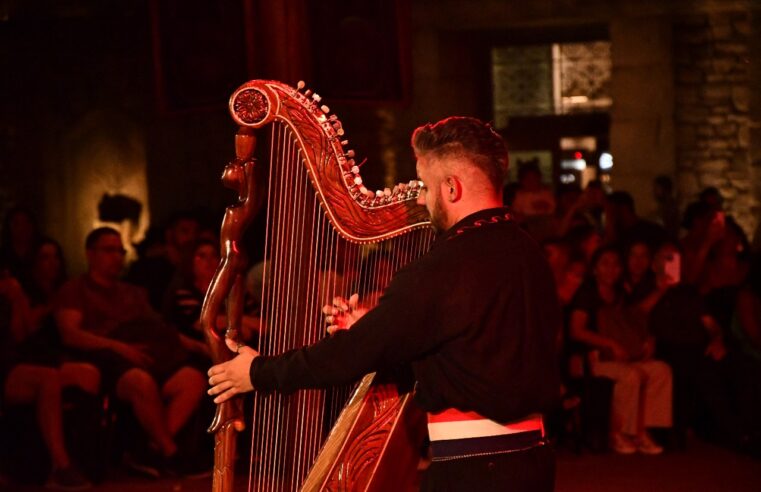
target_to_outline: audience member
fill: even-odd
[[[693,202],[687,206],[683,219],[683,226],[688,232],[681,238],[681,248],[683,252],[683,281],[692,284],[697,284],[704,276],[709,253],[713,247],[724,236],[725,222],[724,214],[713,209],[707,204],[703,202]]]
[[[100,369],[106,391],[113,391],[117,399],[128,403],[137,419],[149,436],[152,452],[133,463],[137,469],[152,475],[158,475],[157,467],[176,468],[182,466],[174,438],[196,409],[205,391],[205,377],[201,372],[187,365],[188,355],[182,346],[177,331],[162,321],[160,317],[151,307],[142,289],[118,280],[124,265],[124,250],[119,233],[113,229],[103,227],[92,231],[86,238],[87,273],[64,284],[56,301],[55,316],[64,344],[81,352],[82,356],[93,363]]]
[[[178,271],[188,271],[193,251],[200,234],[200,224],[193,214],[183,212],[175,214],[171,219],[165,231],[163,244],[155,243],[149,248],[143,248],[145,254],[132,264],[125,278],[126,281],[145,288],[148,292],[149,302],[154,309],[161,310],[166,293],[173,278]]]
[[[2,240],[0,244],[0,259],[11,275],[19,281],[24,281],[28,275],[33,259],[34,248],[39,239],[40,235],[35,218],[27,209],[16,207],[9,210],[6,215],[2,226]]]
[[[748,428],[735,401],[733,377],[726,359],[728,352],[723,332],[719,324],[710,314],[706,308],[696,285],[688,283],[678,283],[666,291],[651,311],[649,318],[649,329],[656,339],[658,357],[669,363],[674,373],[674,420],[676,432],[683,446],[687,428],[692,426],[706,436],[713,436],[721,442],[736,447],[749,442]],[[669,267],[680,254],[678,247],[672,243],[664,243],[656,253],[652,264],[658,283],[672,283],[675,270]]]
[[[516,218],[531,235],[539,242],[553,234],[553,218],[556,206],[555,197],[550,188],[543,183],[541,171],[537,159],[519,164],[518,173],[518,187],[511,208]]]
[[[607,196],[605,204],[605,228],[604,239],[606,244],[618,244],[626,246],[636,239],[644,240],[652,249],[669,238],[664,228],[654,223],[643,219],[636,214],[634,200],[629,193],[622,191],[616,191]]]
[[[558,222],[556,233],[559,236],[563,236],[577,226],[584,225],[592,226],[599,233],[603,233],[603,213],[605,201],[605,192],[599,180],[591,180],[583,192],[578,191],[578,187],[573,185],[566,185],[566,189],[559,193],[556,217]]]
[[[566,239],[569,245],[571,257],[580,259],[584,264],[587,268],[594,254],[602,244],[602,238],[593,225],[581,225],[575,227],[568,232]]]
[[[731,290],[731,299],[725,309],[727,319],[734,306],[734,295],[739,287],[743,283],[748,271],[749,244],[744,232],[731,216],[725,216],[722,236],[709,248],[707,260],[703,269],[702,276],[698,279],[700,291],[705,295],[718,290]],[[728,326],[728,320],[721,325]]]
[[[190,275],[182,275],[174,282],[175,286],[170,287],[164,308],[164,316],[166,320],[177,328],[184,347],[194,354],[193,358],[198,368],[204,370],[208,369],[210,361],[209,349],[204,337],[203,329],[200,323],[200,315],[205,295],[214,276],[220,261],[218,241],[203,239],[196,244],[193,256]],[[251,342],[259,328],[259,319],[246,314],[242,319],[240,336],[247,344]],[[228,322],[225,313],[220,313],[217,320],[218,328],[224,328]]]
[[[93,395],[98,392],[100,376],[96,368],[88,364],[64,361],[60,353],[48,345],[39,343],[35,336],[39,327],[34,325],[29,302],[19,282],[5,270],[0,276],[0,389],[0,408],[18,405],[34,405],[36,420],[52,464],[52,470],[45,485],[50,488],[68,490],[85,490],[92,486],[72,460],[66,446],[63,428],[63,417],[62,392],[65,388],[74,387]]]
[[[565,241],[554,239],[550,239],[543,242],[543,248],[554,276],[559,300],[562,307],[567,307],[584,279],[585,273],[585,264],[581,259],[572,256],[569,247]]]
[[[22,284],[23,288],[30,302],[31,312],[31,325],[37,328],[42,328],[46,324],[52,328],[52,308],[54,299],[57,292],[66,279],[66,272],[62,250],[60,246],[55,240],[48,238],[42,238],[33,249],[32,262],[28,276]]]
[[[736,313],[732,322],[730,331],[733,341],[741,351],[761,362],[761,256],[756,255],[752,263],[751,270],[748,276],[747,281],[740,291],[737,298]]]
[[[597,251],[590,265],[592,274],[590,281],[581,287],[572,302],[569,334],[573,340],[587,345],[591,348],[590,368],[593,375],[607,377],[615,381],[611,411],[611,426],[610,443],[613,450],[623,455],[639,451],[646,454],[660,454],[664,449],[654,442],[646,429],[652,427],[672,427],[672,381],[671,370],[667,364],[653,359],[654,342],[643,328],[645,324],[632,322],[637,313],[624,309],[621,282],[622,264],[619,251],[609,245]]]
[[[632,304],[641,302],[655,288],[655,278],[651,268],[651,250],[649,245],[644,240],[638,239],[633,239],[626,249],[625,254],[625,265],[623,281],[623,285],[627,299],[627,302]]]
[[[660,175],[653,180],[653,197],[656,203],[656,209],[653,217],[657,223],[665,229],[670,238],[677,238],[679,235],[680,224],[679,220],[679,206],[673,192],[673,182],[668,176]]]
[[[704,203],[709,206],[712,210],[717,211],[723,211],[723,204],[724,200],[719,190],[715,187],[705,187],[700,193],[698,198],[699,202]]]

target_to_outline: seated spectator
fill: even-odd
[[[140,248],[145,250],[145,254],[132,264],[125,278],[127,282],[143,287],[148,291],[149,301],[154,310],[161,310],[169,285],[177,272],[186,271],[190,265],[193,249],[200,233],[200,223],[194,215],[187,213],[179,213],[172,217],[164,234],[164,245],[153,243],[150,248]]]
[[[574,185],[565,185],[565,189],[558,191],[558,204],[556,216],[557,227],[556,232],[558,236],[564,236],[571,230],[577,226],[584,225],[589,225],[599,232],[603,231],[602,222],[605,199],[605,193],[599,180],[589,181],[582,194]]]
[[[625,266],[623,282],[623,286],[629,303],[637,303],[644,299],[654,288],[654,275],[651,269],[651,251],[649,246],[645,241],[636,239],[628,245],[625,254]]]
[[[580,259],[586,266],[590,264],[592,258],[602,243],[602,238],[592,225],[577,226],[570,230],[566,236],[566,240],[569,246],[571,257]]]
[[[0,244],[0,261],[14,278],[21,282],[25,281],[29,273],[33,259],[34,249],[40,237],[36,221],[31,213],[24,208],[16,207],[8,211],[3,222],[2,233],[2,240]]]
[[[543,248],[554,276],[559,300],[561,307],[566,307],[570,302],[584,279],[585,271],[584,262],[577,258],[573,258],[570,253],[570,249],[565,241],[557,240],[546,240],[543,244]]]
[[[741,351],[761,362],[761,256],[757,255],[754,259],[746,283],[741,289],[737,297],[736,312],[731,327],[731,334],[733,341]]]
[[[192,261],[191,274],[182,276],[175,282],[177,286],[169,288],[169,293],[165,302],[164,316],[167,321],[178,329],[183,346],[194,354],[195,366],[204,371],[209,368],[210,360],[209,350],[200,321],[200,316],[204,298],[214,276],[220,261],[218,242],[202,239],[196,245]],[[259,319],[248,315],[243,315],[241,327],[241,339],[250,344],[259,329]],[[221,329],[227,325],[227,318],[225,313],[220,313],[217,319],[217,327]]]
[[[616,249],[608,246],[600,249],[595,255],[591,264],[592,276],[589,282],[581,287],[572,302],[569,332],[570,338],[591,348],[590,367],[592,375],[606,377],[615,380],[611,413],[611,429],[610,438],[612,450],[622,454],[629,454],[638,451],[647,454],[660,454],[664,449],[653,441],[647,431],[648,427],[670,427],[672,423],[671,395],[672,387],[671,371],[667,364],[653,359],[654,342],[647,334],[643,323],[632,323],[636,313],[624,310],[621,282],[622,270],[620,254]]]
[[[145,456],[142,463],[134,462],[134,469],[156,476],[160,467],[176,468],[182,465],[178,458],[178,449],[174,438],[196,409],[205,391],[206,382],[203,373],[187,365],[188,353],[182,346],[177,331],[165,323],[151,307],[143,290],[118,280],[124,265],[124,250],[119,233],[114,229],[103,227],[91,232],[86,238],[87,273],[64,284],[56,300],[55,316],[64,345],[81,352],[82,356],[96,365],[102,373],[104,388],[129,405],[137,419],[149,437],[152,453]]]
[[[734,295],[747,276],[749,265],[748,260],[750,245],[744,232],[731,216],[727,216],[722,218],[724,223],[722,235],[712,246],[709,250],[701,277],[698,279],[700,292],[705,295],[717,290],[730,290]],[[725,308],[727,319],[734,307],[734,297]],[[728,327],[728,319],[722,326]]]
[[[723,211],[723,197],[720,192],[717,188],[711,186],[703,189],[700,193],[698,197],[699,202],[703,203],[709,206],[712,210],[717,211]]]
[[[714,245],[724,237],[725,227],[725,218],[724,214],[713,209],[707,203],[695,202],[688,205],[683,218],[683,225],[687,232],[680,242],[683,255],[682,265],[683,269],[683,283],[696,284],[705,277],[709,254]]]
[[[748,436],[743,446],[754,448],[748,450],[757,453],[761,452],[761,394],[761,256],[756,256],[753,260],[751,270],[746,282],[740,289],[736,297],[736,304],[733,317],[727,333],[730,360],[734,368],[734,383],[737,390],[736,398]]]
[[[62,250],[60,246],[55,240],[48,238],[43,238],[37,244],[33,250],[31,269],[28,278],[21,284],[30,302],[31,312],[31,325],[41,329],[46,322],[52,329],[52,312],[53,301],[58,290],[66,279],[66,272]]]
[[[668,176],[660,175],[653,180],[653,197],[656,203],[656,208],[653,219],[657,223],[663,227],[671,238],[677,238],[679,235],[680,222],[679,224],[679,209],[678,204],[673,192],[673,182]]]
[[[62,406],[62,392],[65,388],[74,387],[93,395],[98,392],[100,375],[93,365],[64,361],[60,353],[48,345],[38,343],[36,337],[39,327],[34,325],[29,303],[18,281],[9,275],[6,269],[0,276],[0,408],[17,405],[34,405],[36,420],[52,463],[52,469],[46,483],[47,488],[67,490],[84,490],[91,487],[90,483],[73,462],[67,450],[63,431]]]
[[[636,239],[644,241],[653,249],[669,238],[665,230],[657,224],[643,219],[636,214],[634,200],[629,193],[622,191],[616,191],[606,197],[605,210],[605,227],[604,240],[606,244],[618,244],[626,246]]]
[[[743,360],[726,342],[722,328],[706,307],[696,286],[692,284],[678,283],[666,291],[651,311],[649,319],[649,330],[656,338],[658,356],[670,364],[674,375],[674,418],[677,435],[683,442],[686,429],[691,425],[707,437],[735,448],[746,449],[755,442],[752,430],[757,423],[758,410],[752,410],[752,405],[743,402],[753,402],[754,395],[761,394],[757,384],[761,377],[752,376]],[[673,278],[662,280],[663,277],[672,277],[678,269],[670,267],[679,256],[679,249],[673,243],[665,243],[655,254],[653,265],[657,283],[672,283]]]

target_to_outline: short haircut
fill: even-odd
[[[121,238],[121,234],[117,230],[110,227],[100,227],[91,231],[87,236],[85,240],[85,248],[88,250],[93,249],[101,237],[109,235],[114,235]]]
[[[450,117],[433,124],[427,124],[417,128],[413,133],[411,141],[413,149],[418,157],[431,153],[436,158],[455,156],[465,157],[486,175],[495,190],[501,190],[508,167],[508,154],[506,145],[501,136],[494,131],[490,125],[475,118],[467,117]]]

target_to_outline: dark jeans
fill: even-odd
[[[554,490],[555,472],[555,460],[554,451],[550,445],[543,445],[523,451],[502,454],[445,461],[433,462],[423,476],[421,491],[452,491],[539,492],[550,492]]]

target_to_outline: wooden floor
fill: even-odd
[[[761,492],[761,460],[756,460],[693,439],[689,443],[687,451],[656,456],[601,454],[584,454],[578,455],[562,450],[558,451],[556,492],[608,492],[612,491],[631,492],[657,491],[662,492],[712,492],[716,491]],[[207,492],[211,490],[211,479],[182,480],[170,479],[151,481],[129,476],[116,469],[108,481],[93,488],[94,492]],[[48,490],[40,487],[5,485],[0,490],[18,492],[35,492]],[[246,491],[247,480],[241,478],[237,490]]]

